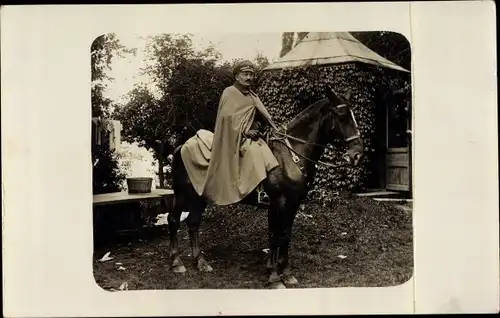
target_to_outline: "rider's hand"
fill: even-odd
[[[250,130],[246,133],[246,137],[250,138],[255,141],[259,139],[261,137],[261,133],[257,130]]]

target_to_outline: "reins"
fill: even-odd
[[[296,151],[289,143],[288,139],[291,139],[300,142],[304,144],[323,148],[324,150],[328,145],[324,145],[310,142],[304,140],[279,131],[274,131],[274,133],[279,135],[283,137],[281,138],[273,137],[269,137],[270,131],[267,135],[267,141],[271,140],[280,142],[292,152],[293,161],[298,164],[299,160],[295,155],[299,156],[306,160],[316,164],[322,165],[334,168],[336,168],[346,165],[342,164],[334,165],[326,162],[314,160],[303,155]],[[361,137],[359,135],[355,135],[346,139],[346,141],[350,141]],[[285,130],[286,132],[286,127]]]
[[[304,144],[325,149],[327,145],[318,144],[301,139],[287,134],[287,128],[285,125],[283,128],[285,132],[282,132],[274,129],[266,132],[266,139],[268,143],[270,139],[271,140],[278,141],[288,148],[292,156],[292,160],[296,163],[303,174],[307,177],[307,172],[305,171],[305,167],[301,166],[300,160],[297,155],[310,162],[314,163],[318,165],[322,165],[334,168],[336,168],[346,165],[342,164],[335,165],[321,161],[317,161],[307,157],[305,155],[301,154],[294,149],[290,144],[289,139],[297,141]],[[344,139],[348,142],[357,139],[361,137],[359,133],[353,136]],[[337,108],[347,107],[347,104],[342,104],[335,106]],[[352,110],[350,110],[353,119],[356,126],[357,127]],[[270,138],[270,134],[282,136],[279,138],[274,136]]]
[[[334,165],[326,162],[320,161],[316,161],[305,156],[301,154],[296,151],[290,146],[287,145],[287,143],[280,140],[276,140],[279,141],[286,146],[289,150],[298,155],[304,159],[313,163],[322,165],[334,168],[337,168],[345,165],[346,164],[342,164]]]
[[[287,138],[290,139],[303,143],[303,144],[312,145],[312,146],[326,148],[327,146],[325,145],[309,142],[293,136],[277,131],[275,133],[284,137],[283,139]],[[273,139],[276,140],[280,140],[278,139]]]

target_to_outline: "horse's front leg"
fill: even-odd
[[[269,241],[270,248],[269,253],[269,257],[267,265],[271,272],[268,281],[269,284],[272,289],[279,289],[286,288],[281,279],[278,273],[278,260],[280,253],[279,243],[280,221],[280,215],[283,211],[284,204],[281,204],[281,199],[273,199],[270,206],[268,211]]]
[[[284,266],[282,273],[282,277],[281,278],[283,283],[288,286],[294,285],[298,285],[298,281],[291,271],[291,266],[289,261],[289,257],[288,255],[289,251],[288,247],[283,249],[282,258],[282,263]]]
[[[186,220],[190,237],[192,251],[192,255],[196,263],[196,266],[199,271],[207,272],[211,272],[213,269],[204,258],[201,252],[199,237],[199,227],[201,223],[203,213],[205,209],[205,204],[201,203],[194,205],[194,203],[190,209],[189,217]]]
[[[279,264],[282,269],[282,280],[285,285],[294,285],[298,284],[298,281],[291,272],[291,268],[289,258],[289,250],[292,234],[292,230],[294,221],[300,204],[294,200],[288,200],[284,213],[281,215],[282,227],[282,232],[280,236],[280,240],[279,244],[281,252],[279,262]]]

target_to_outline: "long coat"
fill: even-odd
[[[254,141],[244,136],[249,131],[258,111],[263,120],[273,128],[277,129],[270,115],[256,94],[251,91],[247,93],[243,93],[234,86],[230,86],[224,90],[221,97],[213,135],[213,139],[209,138],[202,139],[199,134],[188,141],[181,153],[189,176],[196,191],[212,204],[221,205],[226,205],[239,202],[257,187],[267,176],[267,172],[279,165],[276,159],[267,144],[261,139]],[[203,158],[197,159],[196,151],[200,153],[200,149],[204,147],[211,148],[209,157],[205,148]]]

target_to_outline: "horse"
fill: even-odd
[[[364,146],[350,103],[351,89],[344,97],[328,88],[325,97],[313,103],[290,121],[285,127],[285,131],[275,132],[267,138],[267,143],[280,165],[267,173],[267,178],[262,181],[264,189],[269,196],[268,215],[268,232],[269,256],[266,266],[270,273],[268,284],[273,289],[296,285],[298,281],[292,274],[289,259],[289,249],[294,220],[302,201],[307,195],[309,182],[313,180],[316,168],[328,142],[332,141],[335,133],[342,135],[348,147],[343,157],[349,164],[357,165],[363,156]],[[186,269],[181,259],[178,244],[178,232],[180,225],[180,216],[183,211],[189,212],[186,222],[189,233],[193,258],[199,271],[210,272],[212,268],[202,255],[199,242],[199,227],[202,220],[202,215],[208,203],[196,193],[191,183],[180,154],[181,145],[174,150],[172,162],[172,170],[174,201],[172,212],[168,216],[170,247],[169,257],[171,270],[176,273],[184,273]],[[254,205],[253,201],[246,198],[235,204],[247,204]]]

